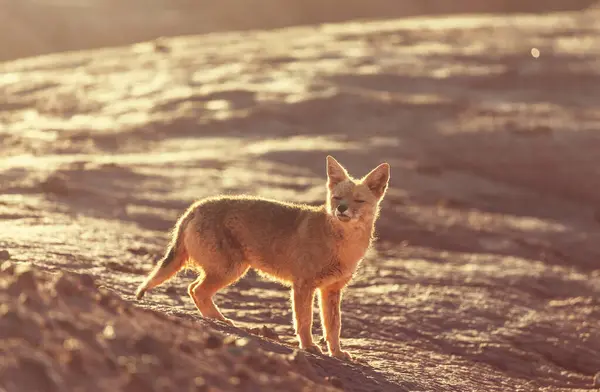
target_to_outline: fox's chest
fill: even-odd
[[[350,236],[341,240],[337,244],[337,256],[342,265],[346,265],[350,268],[361,260],[364,256],[368,248],[370,247],[371,239],[370,235],[358,235],[354,236]]]
[[[337,258],[332,260],[320,269],[315,280],[318,287],[323,287],[337,284],[341,284],[341,286],[345,286],[352,278],[360,260],[360,258],[356,259],[355,258],[343,260]]]
[[[351,243],[341,243],[337,248],[333,259],[322,269],[320,276],[322,279],[322,286],[333,284],[337,282],[348,282],[352,277],[357,268],[359,263],[364,256],[370,244],[370,240]]]

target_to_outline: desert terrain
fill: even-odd
[[[539,391],[583,391],[600,389],[600,11],[589,10],[538,15],[463,15],[353,22],[168,38],[124,46],[54,54],[0,63],[0,356],[0,392],[71,391]],[[378,243],[366,257],[343,299],[342,345],[356,358],[352,363],[299,351],[294,339],[288,290],[253,273],[215,297],[218,305],[240,328],[201,318],[185,291],[195,276],[185,272],[136,303],[134,289],[162,255],[177,217],[196,199],[217,194],[246,193],[310,204],[322,203],[325,196],[325,157],[330,153],[358,177],[385,160],[392,166],[392,177],[377,226]],[[322,333],[315,306],[315,335]]]

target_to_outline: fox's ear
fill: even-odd
[[[377,198],[382,198],[386,191],[390,177],[390,165],[387,163],[382,163],[368,174],[364,177],[363,181]]]
[[[348,174],[345,168],[331,156],[327,156],[327,174],[328,180],[327,185],[330,190],[338,184],[348,178]]]

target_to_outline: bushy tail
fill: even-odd
[[[172,277],[180,270],[184,267],[189,256],[182,237],[186,226],[193,217],[193,212],[189,211],[188,213],[181,217],[176,226],[173,234],[173,238],[168,248],[164,257],[157,264],[136,291],[136,300],[142,299],[146,292],[155,287],[160,285]]]

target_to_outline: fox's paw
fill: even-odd
[[[141,300],[144,296],[146,292],[146,290],[144,289],[138,289],[135,294],[136,300]]]
[[[223,318],[223,319],[219,321],[222,321],[224,323],[225,323],[233,327],[237,327],[236,326],[232,320],[227,318]]]
[[[306,347],[302,347],[304,350],[314,354],[323,354],[323,353],[320,347],[315,344],[313,344],[311,345]]]
[[[339,351],[332,353],[331,352],[331,356],[337,358],[341,360],[348,361],[348,362],[352,361],[352,356],[346,351],[339,350]]]

